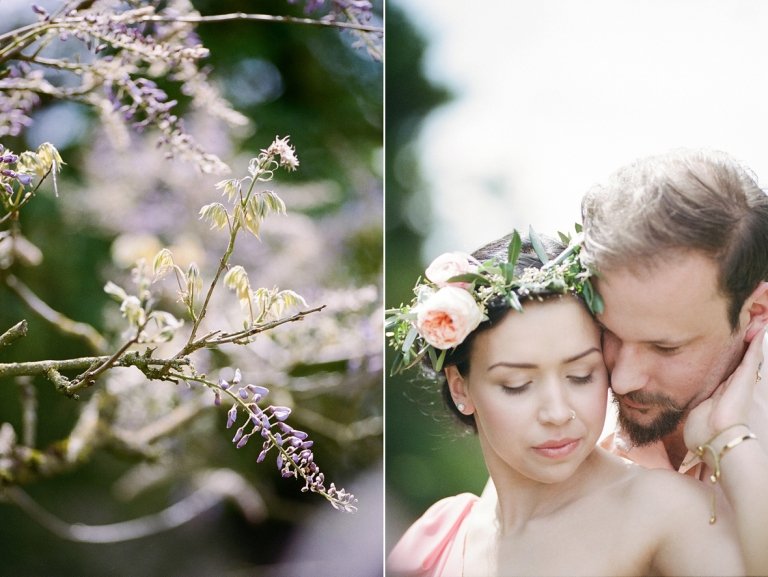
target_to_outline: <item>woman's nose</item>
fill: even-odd
[[[567,396],[562,389],[562,385],[557,378],[556,382],[550,382],[542,393],[541,403],[539,409],[539,413],[538,417],[540,422],[546,424],[562,425],[572,419],[573,411],[568,402]]]

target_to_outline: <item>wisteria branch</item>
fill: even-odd
[[[286,16],[237,12],[233,13],[217,15],[191,15],[183,16],[143,15],[132,18],[128,22],[135,23],[155,22],[166,23],[182,22],[192,24],[215,23],[238,20],[293,24],[332,28],[353,30],[378,34],[383,34],[383,27],[360,23],[356,20],[348,22]],[[10,42],[0,52],[0,60],[11,56],[27,45],[39,35],[48,31],[71,28],[70,23],[80,23],[87,22],[86,17],[66,17],[23,26],[0,35],[0,44]]]
[[[119,367],[136,367],[143,371],[147,371],[156,366],[165,366],[169,364],[175,367],[181,367],[189,364],[189,360],[184,358],[176,359],[156,359],[134,352],[130,352],[116,358],[109,356],[83,357],[70,359],[4,363],[0,363],[0,378],[24,376],[38,376],[45,375],[53,371],[59,372],[80,371],[101,366],[108,362],[112,361],[112,366]],[[75,391],[65,390],[66,394]]]

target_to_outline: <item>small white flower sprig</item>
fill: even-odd
[[[516,230],[511,236],[505,263],[492,259],[481,263],[468,254],[460,252],[445,253],[437,257],[429,266],[414,288],[415,297],[410,304],[386,311],[386,334],[390,344],[397,352],[391,371],[394,375],[413,367],[427,355],[435,371],[441,370],[448,351],[457,347],[486,319],[489,303],[503,302],[516,311],[522,311],[521,299],[550,294],[574,294],[580,296],[593,314],[603,311],[603,301],[591,285],[591,273],[582,263],[579,255],[581,247],[581,228],[577,223],[575,240],[563,233],[559,233],[562,241],[567,247],[559,256],[550,260],[537,233],[531,227],[529,238],[534,251],[542,264],[541,268],[527,267],[519,277],[514,271],[522,248],[522,239]]]

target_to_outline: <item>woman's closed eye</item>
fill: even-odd
[[[569,381],[575,384],[587,384],[593,382],[593,373],[590,372],[589,374],[581,376],[582,375],[570,375],[567,377]]]
[[[505,394],[513,395],[520,394],[527,390],[531,382],[527,382],[519,385],[501,385],[502,389]]]

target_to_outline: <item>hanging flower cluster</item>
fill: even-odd
[[[314,460],[312,449],[313,441],[308,438],[308,434],[285,423],[292,410],[288,406],[270,405],[263,409],[259,404],[268,394],[269,390],[265,387],[251,384],[243,385],[241,372],[238,368],[231,380],[220,379],[217,385],[213,388],[216,406],[222,404],[222,395],[227,395],[234,401],[227,413],[227,428],[231,428],[237,424],[242,414],[245,418],[237,429],[232,441],[238,448],[243,448],[253,436],[262,438],[262,449],[257,458],[257,462],[263,462],[271,450],[276,449],[276,466],[283,477],[303,478],[305,482],[302,492],[314,492],[326,498],[334,508],[347,512],[355,512],[357,500],[354,496],[343,489],[337,489],[333,483],[325,487],[325,477]]]

